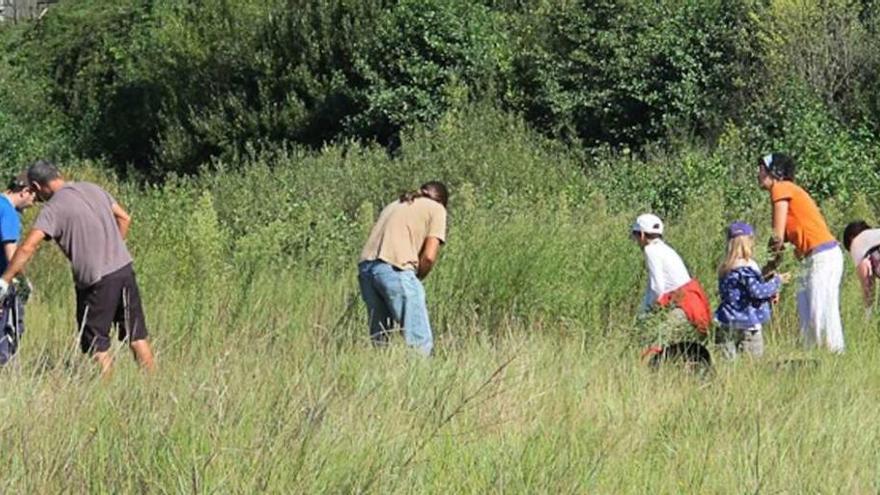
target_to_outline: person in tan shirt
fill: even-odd
[[[433,338],[428,316],[424,287],[421,281],[427,277],[437,260],[441,244],[445,243],[446,237],[448,190],[442,182],[432,181],[422,185],[419,190],[405,194],[384,208],[373,227],[360,255],[358,277],[362,297],[368,309],[371,339],[375,345],[385,345],[390,331],[396,326],[402,326],[407,344],[425,355],[430,355],[433,348]]]

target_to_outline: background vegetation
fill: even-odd
[[[521,491],[608,492],[878,491],[878,474],[877,323],[864,317],[857,283],[848,269],[842,298],[848,353],[838,358],[799,350],[793,286],[787,288],[768,333],[767,359],[720,366],[714,379],[702,383],[674,372],[649,374],[639,362],[632,319],[644,282],[641,254],[626,238],[633,215],[648,208],[669,219],[669,239],[714,297],[714,270],[724,250],[723,226],[737,218],[756,223],[761,246],[767,239],[769,207],[754,178],[756,157],[775,149],[798,156],[801,182],[818,198],[835,233],[851,218],[877,219],[877,20],[873,1],[624,1],[220,1],[79,0],[63,2],[38,21],[3,27],[0,77],[6,91],[0,101],[0,166],[11,173],[41,155],[58,159],[73,177],[104,183],[134,215],[130,241],[162,370],[154,379],[143,379],[123,354],[115,377],[103,384],[74,349],[73,296],[65,263],[55,247],[44,246],[30,270],[37,288],[19,361],[3,370],[0,485],[10,491],[285,492],[450,492]],[[354,277],[356,254],[379,209],[399,192],[436,177],[452,186],[449,242],[426,286],[438,353],[431,361],[412,359],[401,346],[382,353],[369,348]]]

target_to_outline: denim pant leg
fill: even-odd
[[[433,338],[427,310],[425,290],[421,282],[413,271],[400,272],[405,293],[405,301],[403,310],[402,321],[406,340],[408,345],[417,349],[424,355],[430,355],[433,347]]]
[[[376,262],[370,261],[359,263],[359,271],[358,278],[362,299],[367,307],[371,341],[377,345],[386,345],[388,338],[388,333],[393,327],[392,314],[382,295],[378,289],[373,272]]]
[[[408,345],[417,349],[423,354],[429,355],[433,346],[432,334],[428,320],[424,289],[414,272],[410,270],[396,270],[389,265],[381,262],[372,268],[371,272],[373,276],[374,286],[381,295],[394,320],[404,327],[404,334]]]

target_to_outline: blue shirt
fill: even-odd
[[[781,281],[778,275],[769,281],[765,282],[760,272],[752,265],[735,268],[719,279],[719,293],[721,300],[720,304],[715,313],[716,320],[722,325],[735,328],[746,329],[769,321],[771,314],[770,300],[780,289]]]
[[[0,244],[4,245],[8,242],[13,242],[17,243],[21,238],[21,219],[8,197],[4,194],[2,199],[0,199]],[[0,273],[5,272],[9,262],[6,258],[6,249],[0,255]]]
[[[0,244],[6,245],[7,242],[13,242],[17,243],[21,238],[21,219],[8,197],[4,194],[2,199],[0,199]],[[5,272],[10,260],[6,260],[6,248],[0,254],[0,273]]]
[[[21,221],[17,211],[7,196],[3,195],[0,201],[0,244],[13,243],[19,243],[21,234]],[[5,250],[0,255],[0,273],[5,271],[10,260],[6,260]]]

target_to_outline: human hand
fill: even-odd
[[[775,256],[781,254],[784,250],[784,241],[773,235],[768,241],[768,251],[771,255]]]
[[[778,292],[771,297],[771,304],[778,304],[780,301],[780,295]]]
[[[792,277],[791,273],[790,272],[787,272],[783,273],[777,273],[778,278],[779,277],[782,284],[786,284],[790,282]]]

